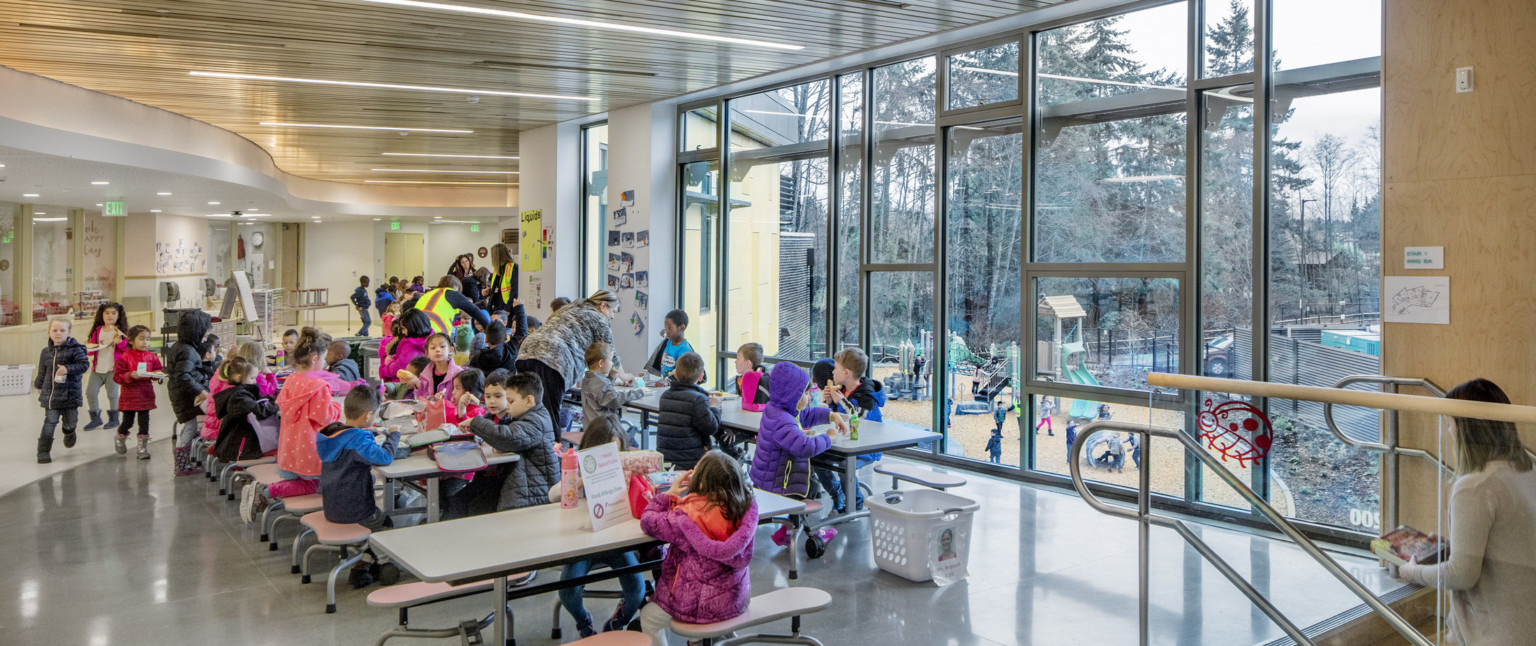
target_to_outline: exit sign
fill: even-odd
[[[103,204],[103,216],[108,217],[126,217],[126,212],[125,203],[122,201],[110,201]]]
[[[392,221],[390,224],[390,230],[395,231],[400,230],[400,222],[396,221]]]
[[[470,227],[470,231],[473,232],[479,232],[480,230],[480,225],[478,224],[471,224]]]

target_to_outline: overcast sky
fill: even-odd
[[[1381,55],[1381,0],[1275,0],[1273,33],[1275,48],[1283,70]],[[1296,111],[1292,119],[1280,127],[1278,136],[1309,143],[1328,132],[1355,141],[1380,120],[1380,90],[1372,89],[1297,100],[1293,105]],[[1187,7],[1184,2],[1128,13],[1120,25],[1141,60],[1151,68],[1164,68],[1183,71],[1186,66]],[[1210,0],[1207,11],[1207,25],[1214,25],[1230,12],[1225,0]]]

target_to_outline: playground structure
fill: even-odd
[[[1053,317],[1055,334],[1053,340],[1046,345],[1050,351],[1042,353],[1042,359],[1048,363],[1039,367],[1044,372],[1058,375],[1072,384],[1098,386],[1099,382],[1087,369],[1087,354],[1082,331],[1082,321],[1087,315],[1080,302],[1072,295],[1043,296],[1039,303],[1039,313]],[[1099,403],[1091,400],[1074,399],[1068,413],[1071,418],[1091,419],[1098,416]],[[1065,332],[1067,320],[1073,321],[1071,331]]]

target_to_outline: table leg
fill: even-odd
[[[650,411],[642,411],[640,441],[642,450],[649,450],[649,439],[650,415]]]
[[[426,522],[433,523],[440,521],[440,502],[439,498],[440,490],[440,478],[427,478],[426,505],[427,503]]]
[[[396,482],[393,478],[384,480],[382,510],[386,516],[390,516],[395,510],[397,495]]]
[[[504,646],[507,642],[507,611],[508,585],[506,576],[499,575],[494,578],[493,585],[493,598],[492,645],[497,646]]]
[[[858,464],[855,456],[849,456],[844,459],[844,472],[843,485],[845,489],[845,514],[852,514],[857,510],[856,503],[858,488],[857,472]]]

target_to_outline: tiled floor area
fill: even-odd
[[[395,612],[366,607],[365,591],[339,590],[339,614],[324,615],[324,584],[303,585],[289,571],[287,551],[270,552],[206,479],[171,476],[168,444],[155,442],[155,459],[143,462],[111,455],[109,434],[87,433],[73,451],[56,450],[56,462],[44,470],[31,462],[39,410],[28,397],[0,398],[7,439],[0,452],[0,546],[0,643],[31,644],[370,644],[395,622]],[[804,630],[829,645],[1132,644],[1136,642],[1136,525],[1099,515],[1073,495],[973,475],[958,494],[979,499],[969,580],[945,588],[911,583],[875,568],[865,525],[847,525],[823,559],[804,563],[796,585],[818,586],[834,594],[833,610],[805,618]],[[1256,644],[1282,633],[1171,532],[1153,530],[1152,637],[1159,644]],[[1354,598],[1296,549],[1262,538],[1207,526],[1202,535],[1303,627],[1355,606]],[[758,592],[785,585],[788,556],[768,539],[770,528],[759,531],[752,584]],[[516,602],[518,644],[548,645],[552,598]],[[413,624],[446,625],[490,611],[487,595],[450,602],[413,612]],[[1369,560],[1346,558],[1346,566],[1377,591],[1395,586]],[[606,616],[613,601],[591,601],[594,616]],[[168,436],[169,414],[155,421],[158,438]],[[565,617],[567,642],[575,632]]]

